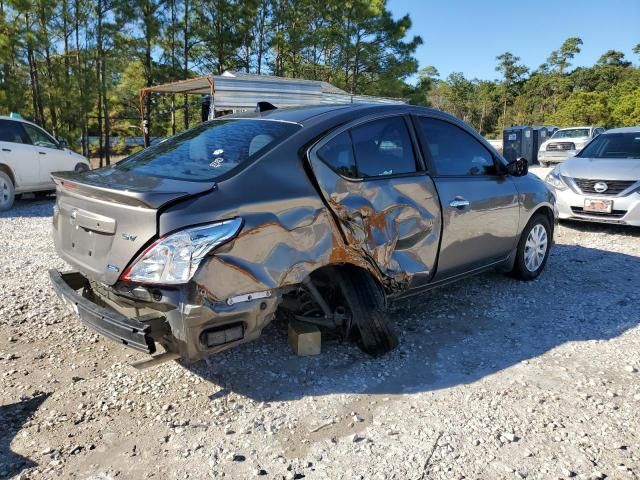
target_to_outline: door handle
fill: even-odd
[[[11,152],[12,150],[8,148],[2,148],[2,151],[7,152]]]
[[[457,209],[461,210],[469,206],[470,202],[460,197],[457,197],[449,203],[449,206],[453,208],[457,208]]]
[[[41,151],[37,152],[41,155],[45,155],[48,153]]]

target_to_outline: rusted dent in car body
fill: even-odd
[[[320,160],[312,150],[310,160],[316,178],[325,199],[335,214],[342,233],[347,243],[373,261],[387,282],[409,286],[416,274],[427,279],[434,270],[441,228],[440,207],[435,187],[429,177],[424,176],[419,183],[413,178],[398,177],[370,182],[352,181],[339,175]]]

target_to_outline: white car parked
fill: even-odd
[[[560,129],[554,132],[552,136],[545,142],[540,147],[538,154],[538,160],[543,167],[562,162],[568,158],[575,155],[589,142],[594,138],[605,131],[603,127],[588,126],[583,127],[575,127]]]
[[[78,172],[90,169],[90,164],[86,158],[66,148],[63,142],[58,141],[37,125],[22,119],[0,116],[0,211],[10,209],[14,202],[15,195],[29,192],[46,193],[55,191],[55,185],[51,177],[51,172],[74,170]]]

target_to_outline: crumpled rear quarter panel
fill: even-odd
[[[335,222],[309,178],[298,155],[297,148],[279,148],[233,177],[220,183],[215,191],[177,204],[163,213],[160,218],[161,234],[191,225],[211,222],[239,216],[244,219],[244,225],[238,237],[218,250],[196,273],[192,282],[206,291],[209,298],[215,301],[226,301],[229,297],[294,285],[300,282],[313,271],[323,266],[336,263],[353,263],[372,270],[376,270],[343,242]]]

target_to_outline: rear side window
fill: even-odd
[[[400,117],[392,117],[372,121],[356,127],[351,130],[357,168],[360,177],[371,177],[391,175],[416,172],[416,163],[412,143],[404,119]]]
[[[0,120],[0,141],[15,143],[29,144],[31,143],[21,123],[16,121],[4,120]]]
[[[259,156],[283,141],[299,129],[299,125],[277,121],[241,119],[237,120],[215,120],[203,123],[178,135],[135,154],[116,164],[116,168],[144,175],[192,181],[211,181],[223,175],[238,166]]]
[[[433,118],[422,117],[418,119],[419,126],[425,139],[431,157],[435,165],[437,174],[443,176],[471,176],[496,175],[496,169],[492,154],[484,146],[468,133],[453,124]]]
[[[317,152],[318,157],[328,165],[336,172],[346,177],[353,178],[357,178],[357,172],[350,133],[348,131],[340,134],[320,148]]]

